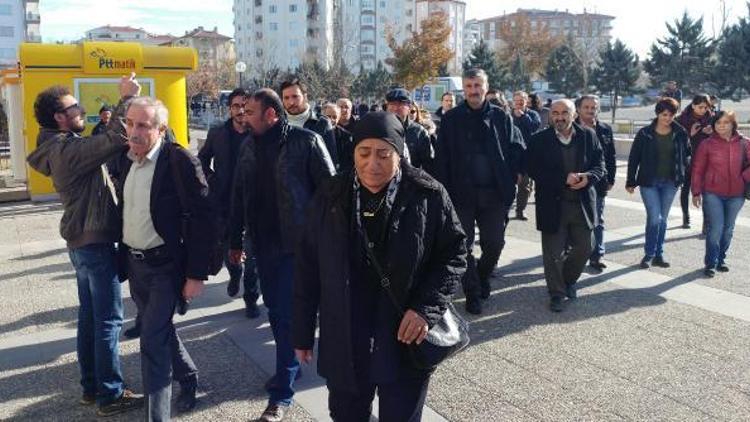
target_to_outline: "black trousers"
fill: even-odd
[[[377,390],[379,401],[379,410],[378,421],[383,422],[419,422],[421,418],[431,373],[413,370],[405,370],[396,382],[380,385],[363,381],[358,387],[359,391],[355,393],[347,390],[337,390],[328,384],[329,396],[329,410],[331,418],[336,422],[366,422],[370,420],[375,392]]]
[[[178,282],[174,276],[177,272],[173,263],[153,266],[145,262],[129,257],[128,262],[131,295],[136,303],[141,321],[140,347],[141,351],[141,368],[144,392],[148,396],[147,421],[167,421],[170,417],[171,385],[173,379],[182,383],[196,382],[198,370],[184,346],[175,329],[172,320],[178,298],[176,286]]]
[[[524,175],[521,182],[518,186],[518,189],[516,199],[516,214],[522,214],[525,210],[527,206],[530,195],[533,189],[533,180],[528,175]]]
[[[467,299],[479,300],[481,289],[481,283],[487,283],[490,276],[497,264],[505,243],[504,237],[507,224],[509,207],[501,203],[498,195],[480,194],[471,206],[466,204],[457,205],[456,210],[460,221],[467,236],[468,265],[467,270],[462,280],[463,289]],[[475,226],[479,228],[481,255],[477,263],[472,253],[475,240]]]
[[[545,277],[550,297],[564,297],[568,285],[575,284],[579,278],[592,251],[592,231],[589,227],[580,203],[562,200],[560,226],[557,232],[551,233],[542,232],[542,254]],[[571,248],[566,251],[567,245]]]

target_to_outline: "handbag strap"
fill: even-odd
[[[391,302],[398,313],[399,316],[403,316],[404,310],[391,288],[390,279],[385,273],[376,256],[371,243],[365,229],[363,227],[361,231],[364,237],[364,241],[368,259],[375,270],[380,280],[379,284],[387,294]]]

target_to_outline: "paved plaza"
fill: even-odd
[[[607,205],[607,270],[601,274],[586,274],[580,283],[579,298],[560,314],[550,313],[541,265],[541,248],[530,206],[530,222],[511,221],[506,246],[492,281],[493,293],[481,317],[472,317],[472,344],[464,353],[444,364],[432,378],[424,421],[605,421],[636,420],[681,421],[750,421],[750,238],[750,209],[741,211],[729,260],[731,271],[708,281],[702,277],[703,242],[700,236],[700,212],[693,211],[693,229],[681,229],[677,202],[673,211],[664,254],[673,267],[646,271],[636,268],[642,254],[644,213],[639,194],[629,195],[623,189],[624,179],[620,177]],[[61,209],[57,203],[0,205],[0,295],[3,299],[0,315],[0,420],[29,421],[56,420],[95,420],[94,409],[77,404],[80,393],[75,352],[75,331],[77,304],[74,274],[58,230]],[[209,280],[204,294],[186,316],[175,318],[180,333],[200,369],[199,404],[194,412],[174,417],[180,421],[248,421],[259,416],[267,403],[263,384],[273,370],[273,343],[265,312],[260,320],[245,320],[242,300],[226,297],[226,271]],[[327,420],[327,392],[314,367],[306,367],[289,421]],[[130,388],[141,392],[138,341],[121,342],[122,364]],[[131,326],[135,308],[125,283],[126,327]],[[142,421],[142,413],[136,412],[109,419],[113,421]],[[463,298],[455,298],[463,310]]]

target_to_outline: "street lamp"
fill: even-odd
[[[239,72],[239,87],[243,87],[242,81],[242,77],[243,73],[247,70],[247,66],[245,62],[241,61],[237,61],[239,62],[236,62],[235,69],[238,74]]]

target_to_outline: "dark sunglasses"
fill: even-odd
[[[65,113],[67,114],[70,110],[75,111],[82,116],[86,114],[84,107],[77,103],[69,106],[58,111],[60,113]]]

